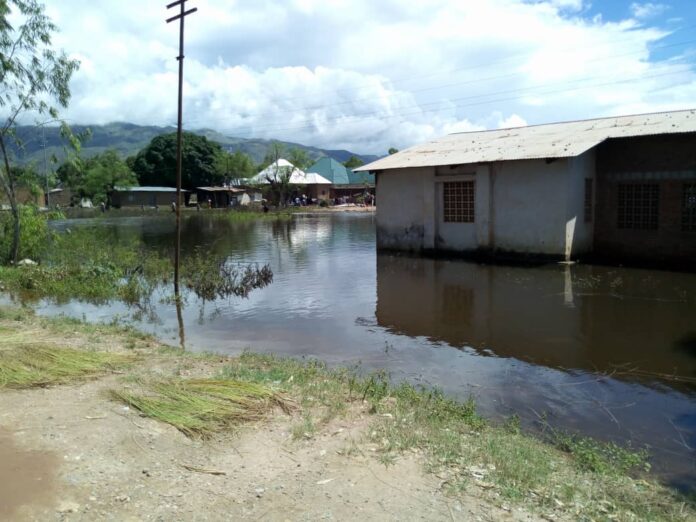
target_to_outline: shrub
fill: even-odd
[[[32,205],[20,206],[20,242],[19,259],[28,258],[34,260],[40,260],[46,254],[48,245],[53,236],[53,232],[49,229],[48,220],[51,216]],[[10,212],[0,212],[0,259],[7,260],[10,255],[14,230],[14,223]]]

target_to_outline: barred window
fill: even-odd
[[[591,223],[593,220],[593,178],[586,178],[585,181],[584,208],[584,223]]]
[[[447,182],[443,183],[443,196],[444,222],[456,222],[473,223],[475,214],[474,210],[475,206],[475,181],[458,181],[456,182]]]
[[[685,184],[683,189],[682,212],[682,229],[685,231],[696,231],[696,184]]]
[[[660,192],[658,184],[620,184],[618,187],[618,228],[623,229],[637,229],[654,230],[658,228],[659,210],[659,196]]]

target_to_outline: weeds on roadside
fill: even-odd
[[[344,414],[351,402],[374,414],[365,438],[378,449],[377,458],[387,466],[406,452],[415,451],[426,457],[426,469],[443,480],[443,488],[453,494],[471,487],[494,493],[493,499],[505,499],[555,517],[559,515],[581,520],[688,520],[696,514],[694,501],[656,483],[632,478],[630,474],[646,469],[647,453],[589,439],[559,434],[551,444],[521,432],[519,418],[513,416],[500,426],[487,423],[477,412],[473,399],[461,402],[447,398],[440,391],[416,388],[407,384],[392,385],[384,372],[362,377],[354,371],[329,369],[315,361],[303,362],[266,355],[245,354],[224,369],[223,374],[244,380],[272,385],[299,397],[306,414],[292,429],[294,439],[303,438],[310,420],[316,430],[322,425],[315,420]]]

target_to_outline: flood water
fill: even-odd
[[[516,413],[528,429],[539,429],[541,419],[555,427],[642,447],[647,445],[654,456],[653,469],[672,485],[692,490],[696,480],[696,274],[611,267],[547,265],[539,267],[488,266],[457,260],[435,260],[376,253],[374,216],[337,214],[317,216],[296,216],[292,222],[254,222],[235,225],[203,215],[190,216],[185,222],[183,240],[185,250],[200,249],[229,256],[230,261],[269,263],[274,271],[274,283],[244,298],[202,303],[189,295],[184,313],[186,349],[236,354],[245,349],[304,357],[317,357],[331,364],[358,365],[365,370],[386,369],[393,378],[436,387],[458,398],[474,397],[482,414],[498,419]],[[116,241],[137,235],[153,248],[166,249],[173,243],[174,220],[168,216],[159,218],[128,218],[57,222],[57,229],[96,225]],[[133,317],[133,311],[118,303],[103,307],[74,301],[60,306],[44,302],[38,306],[43,313],[64,313],[93,320],[111,320],[114,316]],[[140,326],[172,344],[179,343],[175,307],[154,301],[156,322],[141,321]]]

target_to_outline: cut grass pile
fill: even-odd
[[[227,379],[181,379],[173,378],[159,381],[140,381],[135,384],[136,391],[120,390],[111,390],[112,397],[138,410],[147,416],[172,425],[188,436],[208,437],[217,431],[234,426],[247,421],[258,420],[273,407],[278,406],[287,411],[291,406],[291,401],[266,385]]]
[[[135,360],[135,356],[100,352],[96,352],[37,345],[16,345],[9,348],[0,348],[0,389],[7,388],[18,389],[44,386],[66,383],[120,369],[126,367]]]

